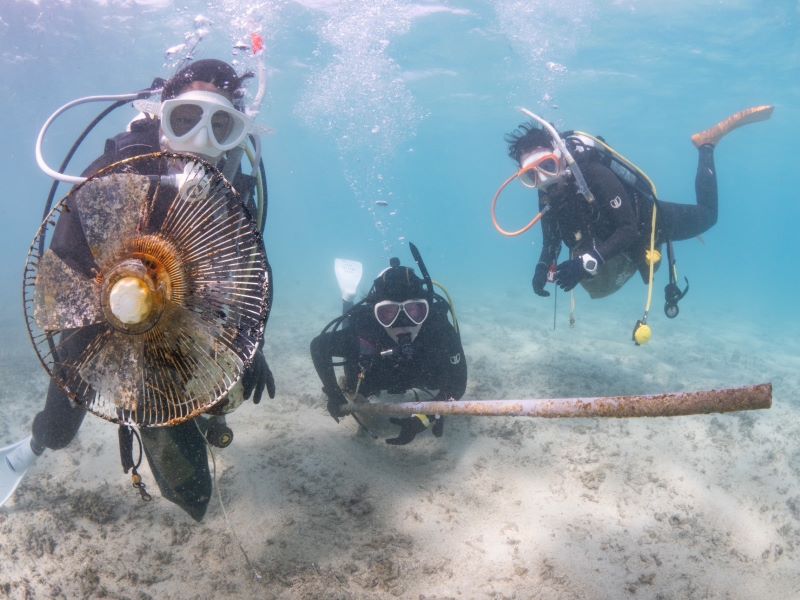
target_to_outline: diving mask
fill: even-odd
[[[398,302],[386,300],[376,303],[374,307],[374,312],[376,319],[383,327],[388,328],[392,327],[396,322],[402,312],[414,325],[419,326],[426,320],[429,312],[429,305],[426,299],[412,299],[402,302]]]
[[[545,189],[554,183],[560,180],[564,174],[563,161],[559,150],[552,151],[545,149],[539,149],[529,154],[522,163],[517,176],[522,184],[527,187],[534,188]]]
[[[216,159],[224,152],[240,145],[251,131],[251,121],[249,117],[236,109],[226,97],[218,93],[209,91],[193,90],[162,103],[160,112],[161,124],[165,144],[171,151],[192,153]]]
[[[398,344],[400,348],[391,349],[388,353],[394,355],[396,350],[401,350],[402,357],[409,358],[411,350],[410,344],[414,342],[420,330],[422,325],[429,315],[429,304],[427,300],[422,298],[414,298],[402,302],[387,300],[377,302],[374,306],[374,314],[376,319],[386,332],[388,336]],[[406,318],[400,319],[402,313]]]

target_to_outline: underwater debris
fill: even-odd
[[[464,415],[475,416],[522,416],[552,418],[579,418],[612,417],[619,418],[673,416],[729,412],[770,408],[772,400],[772,385],[768,383],[751,386],[714,390],[643,395],[547,399],[495,400],[432,402],[370,403],[343,407],[362,414],[377,414],[403,416],[415,414]]]

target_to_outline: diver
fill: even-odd
[[[352,306],[326,326],[322,333],[312,340],[310,347],[313,363],[323,385],[323,391],[327,397],[327,410],[337,422],[348,413],[343,410],[349,397],[354,400],[365,399],[385,391],[395,394],[419,390],[426,392],[433,401],[459,400],[465,392],[467,377],[467,366],[456,321],[450,322],[448,312],[452,313],[451,303],[433,290],[433,283],[415,245],[409,245],[422,275],[422,280],[411,268],[401,265],[399,259],[391,258],[389,267],[379,274],[365,298]],[[403,418],[391,417],[390,422],[400,427],[397,436],[386,440],[387,444],[400,445],[408,444],[420,433],[430,428],[434,436],[439,437],[443,434],[443,418],[438,415],[418,414]],[[334,366],[344,366],[344,374],[340,388]],[[340,357],[343,362],[334,362],[334,357]]]
[[[669,256],[670,283],[665,290],[667,317],[677,316],[677,302],[689,288],[681,290],[676,283],[672,242],[697,237],[717,222],[718,199],[714,149],[722,138],[736,128],[770,118],[773,106],[757,106],[736,113],[709,129],[693,135],[691,139],[699,153],[695,183],[696,205],[666,202],[657,198],[655,187],[646,175],[607,145],[602,138],[575,131],[559,133],[551,124],[526,109],[521,110],[532,119],[505,136],[509,155],[518,165],[519,171],[505,182],[495,195],[492,209],[496,228],[505,235],[519,235],[541,220],[543,244],[532,280],[533,292],[540,296],[550,296],[545,284],[553,282],[566,292],[581,284],[593,298],[602,298],[615,292],[638,271],[646,284],[652,285],[653,271],[661,257],[658,247],[666,242]],[[497,223],[494,212],[498,197],[509,183],[518,178],[524,186],[538,190],[539,212],[527,226],[515,232],[504,231]],[[569,249],[566,260],[558,261],[562,243]],[[647,341],[649,333],[635,341]]]
[[[154,94],[161,89],[161,103],[153,103],[130,123],[126,131],[106,141],[104,153],[89,166],[80,178],[65,175],[43,167],[48,174],[60,180],[75,183],[118,161],[163,150],[195,155],[213,164],[229,177],[254,215],[256,177],[242,172],[241,161],[245,141],[253,136],[252,120],[245,112],[243,99],[245,82],[253,73],[238,74],[228,63],[214,59],[192,61],[167,81],[157,79],[151,89]],[[234,436],[221,414],[199,417],[175,426],[142,428],[140,434],[144,452],[163,496],[177,504],[198,522],[204,516],[211,493],[211,481],[205,440],[219,447],[226,447]],[[51,380],[44,409],[35,416],[30,437],[0,450],[0,506],[8,499],[29,467],[45,449],[57,450],[66,447],[75,437],[86,413],[85,409],[70,400],[60,386]],[[49,248],[67,263],[91,260],[85,249],[86,244],[76,210],[62,212]],[[242,397],[258,404],[265,389],[271,399],[275,394],[275,383],[261,348],[241,379]],[[60,353],[79,353],[90,340],[79,334],[60,344]],[[122,432],[131,428],[120,427],[120,444],[125,472],[133,465],[130,446],[126,454],[123,446],[133,444]],[[149,497],[141,487],[142,498]]]

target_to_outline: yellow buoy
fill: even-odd
[[[648,265],[652,264],[654,265],[661,261],[661,254],[658,250],[654,249],[652,251],[648,249],[645,253],[646,261]]]
[[[635,341],[638,345],[643,345],[650,341],[652,335],[652,331],[649,325],[645,324],[640,324],[636,329],[633,336]]]

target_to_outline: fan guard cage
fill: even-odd
[[[40,227],[28,253],[23,280],[23,302],[28,331],[38,357],[51,378],[78,404],[110,422],[147,426],[165,426],[181,423],[221,405],[259,349],[271,302],[271,274],[259,228],[236,191],[215,167],[192,156],[160,152],[124,160],[106,167],[76,187],[52,209]],[[108,290],[113,282],[130,271],[146,284],[148,317],[138,324],[116,320]]]

